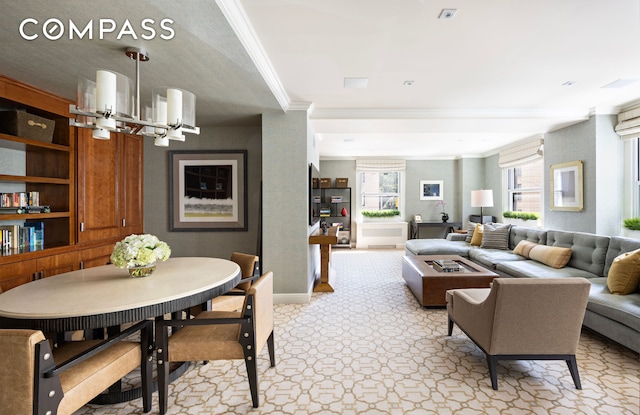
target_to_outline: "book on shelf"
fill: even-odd
[[[29,192],[22,192],[4,193],[0,193],[0,207],[15,208],[33,206],[39,206],[40,204],[39,192],[35,191],[31,191]]]
[[[20,207],[0,207],[0,214],[24,214],[45,213],[50,213],[51,211],[50,206],[24,206]]]
[[[15,225],[4,225],[0,226],[0,234],[1,240],[0,244],[4,250],[11,249],[30,249],[28,250],[41,249],[44,245],[44,222],[25,222],[23,226]]]
[[[343,197],[341,196],[331,196],[331,203],[341,203],[343,201]]]
[[[12,248],[17,248],[19,245],[19,225],[2,225],[0,227],[2,238],[1,244],[3,249]]]

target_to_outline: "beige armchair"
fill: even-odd
[[[244,306],[240,312],[218,311],[204,311],[195,318],[186,320],[162,320],[156,322],[156,338],[158,369],[158,383],[160,414],[165,414],[168,403],[168,379],[170,362],[181,362],[244,359],[254,408],[259,407],[257,365],[257,358],[265,344],[268,345],[271,368],[275,366],[273,300],[273,272],[267,272],[251,285],[244,298]],[[169,327],[179,327],[169,336]]]
[[[75,341],[51,351],[50,344],[41,331],[25,329],[0,329],[0,385],[0,412],[15,415],[42,415],[46,414],[69,415],[89,402],[127,374],[139,367],[141,367],[143,407],[144,412],[149,412],[151,408],[152,384],[152,364],[151,357],[152,331],[152,321],[143,321],[133,326],[116,336],[104,341]],[[136,332],[140,332],[141,342],[133,342],[125,339]]]
[[[565,360],[577,389],[582,389],[575,357],[589,293],[590,283],[583,278],[534,279],[524,278],[500,278],[494,280],[491,288],[479,289],[456,289],[447,291],[446,297],[449,322],[448,335],[451,337],[454,323],[486,354],[493,389],[498,390],[496,368],[498,360]]]

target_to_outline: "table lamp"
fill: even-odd
[[[471,207],[480,207],[481,214],[480,215],[480,222],[484,224],[483,215],[483,210],[482,212],[483,207],[493,207],[493,193],[491,189],[487,190],[480,189],[482,190],[475,190],[471,191]]]

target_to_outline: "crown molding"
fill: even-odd
[[[291,103],[290,99],[283,86],[246,13],[239,0],[216,0],[216,3],[234,31],[254,64],[283,110],[287,111]]]
[[[513,110],[491,109],[487,110],[443,109],[426,110],[420,109],[315,109],[311,115],[311,119],[444,119],[466,119],[473,118],[490,119],[494,118],[505,119],[518,119],[523,118],[527,119],[548,118],[579,118],[588,119],[590,113],[590,109],[551,109],[529,110]]]

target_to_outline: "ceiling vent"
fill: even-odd
[[[453,19],[453,18],[457,11],[457,9],[443,9],[440,14],[438,18],[439,19],[444,20],[448,20]]]
[[[368,82],[368,78],[344,78],[344,87],[347,88],[367,88]]]

